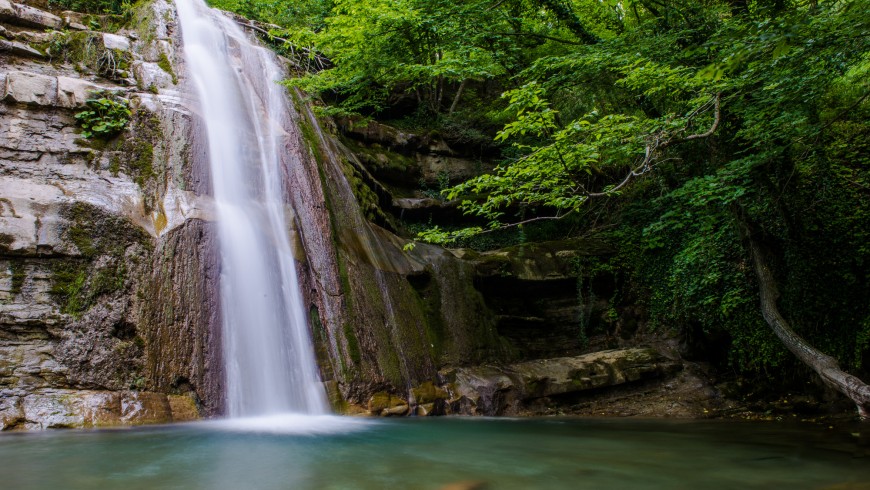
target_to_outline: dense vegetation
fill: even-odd
[[[551,234],[599,234],[619,244],[621,253],[612,265],[629,272],[631,295],[647,305],[652,325],[678,327],[692,339],[728,339],[721,363],[749,375],[794,373],[795,362],[767,327],[759,311],[758,286],[749,241],[767,249],[781,297],[778,306],[800,334],[858,374],[870,373],[870,49],[870,1],[802,0],[220,0],[212,3],[273,25],[276,44],[304,70],[292,83],[320,96],[332,114],[356,114],[442,134],[452,142],[498,155],[502,162],[495,172],[445,190],[446,197],[463,200],[463,211],[478,218],[474,227],[425,230],[419,238],[441,243],[515,227],[527,237],[544,228]]]
[[[98,14],[123,14],[132,8],[134,1],[130,0],[48,0],[48,5],[53,8],[64,10],[70,10],[78,12]]]

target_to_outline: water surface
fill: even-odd
[[[563,419],[412,419],[376,421],[335,417],[298,417],[244,420],[109,431],[80,431],[0,435],[0,459],[4,464],[2,488],[31,489],[83,488],[274,489],[436,489],[461,481],[486,481],[489,489],[599,489],[772,489],[865,488],[870,479],[870,452],[865,439],[855,436],[860,427],[845,430],[763,423],[644,421]]]

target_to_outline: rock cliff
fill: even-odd
[[[161,60],[176,60],[173,10],[163,2],[142,7],[130,21],[92,16],[90,24],[110,26],[114,32],[91,31],[79,13],[56,14],[3,0],[0,4],[0,100],[0,299],[0,422],[3,428],[33,428],[133,424],[193,418],[217,411],[219,387],[210,390],[205,372],[215,368],[208,334],[192,329],[208,330],[215,320],[210,281],[214,280],[207,200],[197,196],[197,190],[206,188],[189,159],[193,119],[171,67]],[[86,109],[88,98],[120,99],[133,110],[123,134],[107,139],[83,137],[75,115]]]

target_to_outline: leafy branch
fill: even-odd
[[[448,200],[462,199],[460,207],[464,214],[477,216],[488,220],[487,227],[471,227],[456,231],[446,231],[437,227],[418,233],[418,240],[432,243],[449,244],[470,236],[494,232],[541,221],[560,220],[576,212],[588,199],[615,196],[636,179],[650,172],[660,163],[668,160],[665,150],[676,145],[713,136],[721,123],[721,93],[710,97],[684,117],[667,117],[660,121],[622,115],[610,115],[599,117],[593,112],[561,129],[557,127],[558,114],[545,99],[543,88],[533,82],[519,89],[507,92],[504,96],[511,102],[507,110],[516,112],[516,118],[497,135],[496,140],[519,139],[513,146],[527,153],[523,157],[497,168],[494,174],[483,175],[443,191]],[[622,167],[627,159],[635,159],[635,163],[620,181],[601,190],[592,190],[595,183],[610,174],[606,169]],[[505,222],[504,217],[509,209],[539,207],[556,210],[553,214]],[[712,118],[709,127],[701,132],[686,134],[700,117]],[[523,141],[530,138],[545,138],[549,144],[537,146]]]

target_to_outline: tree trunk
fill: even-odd
[[[558,19],[564,23],[567,28],[586,44],[597,44],[598,38],[588,31],[574,11],[571,9],[570,5],[565,3],[561,0],[538,0],[541,5],[552,12]]]
[[[456,93],[452,103],[449,109],[448,114],[453,114],[459,102],[468,81],[468,79],[464,79],[461,83]]]
[[[793,330],[779,311],[777,304],[779,293],[775,279],[770,269],[763,246],[747,233],[750,248],[756,274],[759,282],[761,306],[763,317],[786,348],[817,373],[825,383],[848,397],[856,404],[860,417],[864,420],[870,419],[870,387],[858,378],[842,371],[836,360],[811,346]]]

